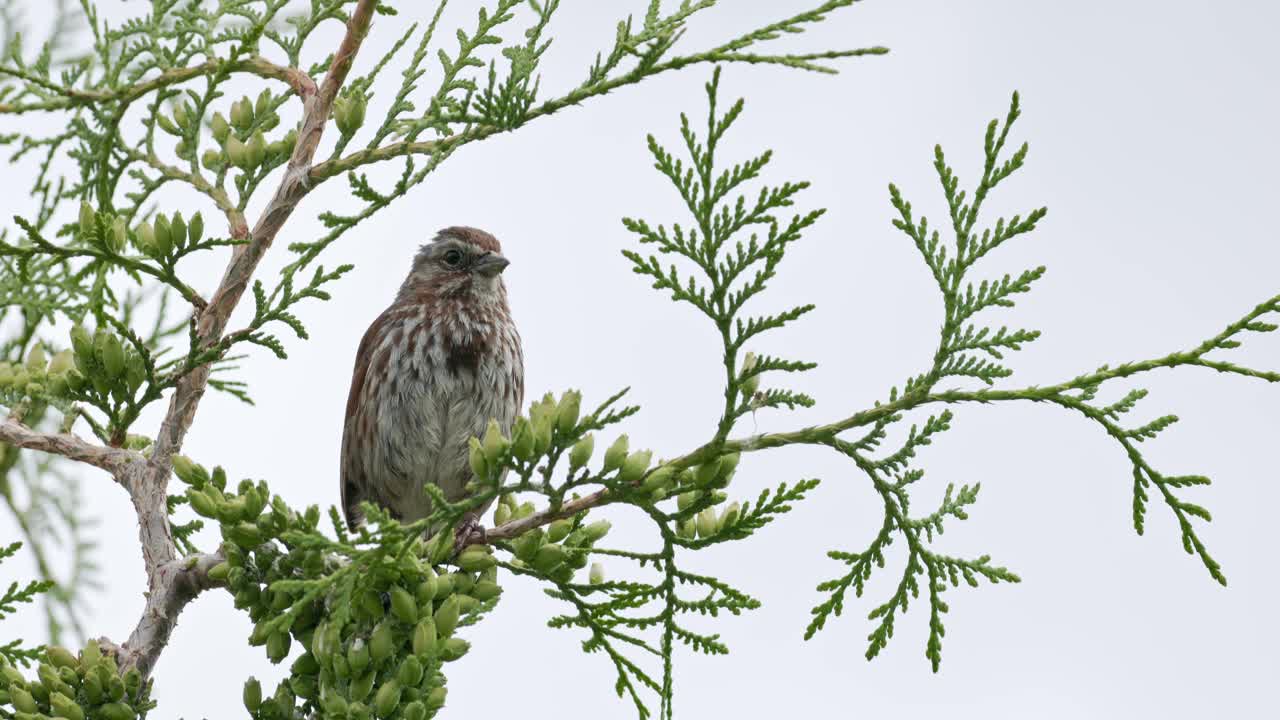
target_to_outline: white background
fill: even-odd
[[[760,310],[814,301],[818,310],[762,347],[821,363],[817,371],[787,380],[820,400],[810,412],[760,414],[759,430],[782,429],[839,418],[886,396],[889,387],[927,366],[940,320],[937,293],[908,239],[891,228],[886,185],[891,179],[935,221],[944,211],[931,165],[933,144],[942,142],[966,185],[979,173],[982,130],[1020,89],[1026,111],[1012,138],[1032,142],[1029,164],[992,198],[991,212],[1050,208],[1041,230],[991,257],[987,276],[1047,264],[1047,277],[995,322],[1039,328],[1046,336],[1015,356],[1009,387],[1058,382],[1098,366],[1190,348],[1280,289],[1280,246],[1272,212],[1280,186],[1278,6],[1260,2],[880,2],[836,14],[817,32],[778,43],[780,49],[888,45],[891,55],[844,62],[838,78],[744,65],[725,70],[725,96],[748,95],[747,111],[726,146],[726,158],[775,148],[770,180],[811,179],[801,205],[830,211],[790,254]],[[1130,468],[1123,452],[1094,426],[1057,408],[1022,405],[959,408],[956,427],[921,456],[930,473],[917,491],[917,509],[933,506],[947,483],[984,483],[970,521],[952,524],[938,546],[956,554],[985,553],[1023,575],[1023,585],[950,592],[943,668],[934,676],[923,655],[927,618],[917,604],[879,660],[865,662],[866,611],[887,597],[901,558],[813,642],[800,639],[819,582],[839,573],[827,549],[861,550],[879,523],[879,502],[854,467],[820,450],[780,450],[743,460],[734,494],[751,498],[763,487],[808,476],[824,479],[814,497],[756,539],[691,559],[763,600],[761,611],[715,622],[732,655],[677,657],[678,717],[809,717],[1138,718],[1262,717],[1273,711],[1277,644],[1274,517],[1280,388],[1192,369],[1143,378],[1153,392],[1135,417],[1175,412],[1184,419],[1145,449],[1157,469],[1212,475],[1216,485],[1193,495],[1215,513],[1203,536],[1231,579],[1224,590],[1182,551],[1169,511],[1156,501],[1142,539],[1130,527]],[[683,220],[671,189],[651,168],[643,137],[649,131],[675,146],[678,111],[702,118],[705,66],[632,87],[461,151],[430,181],[335,245],[325,264],[357,263],[330,303],[301,309],[313,339],[290,341],[287,365],[257,351],[244,369],[258,407],[208,395],[185,449],[200,462],[226,464],[234,477],[265,478],[296,506],[337,503],[336,460],[353,351],[368,322],[388,303],[417,245],[446,224],[474,224],[496,233],[513,262],[505,276],[525,344],[529,395],[578,386],[590,403],[628,384],[644,411],[625,425],[634,443],[670,457],[706,439],[721,402],[717,339],[705,319],[660,297],[629,271],[618,250],[635,246],[618,219]],[[582,655],[577,635],[544,627],[560,608],[532,585],[511,581],[499,611],[471,632],[472,653],[450,667],[449,717],[628,717],[633,710],[612,694],[612,668],[602,657]],[[274,677],[260,650],[245,646],[250,625],[223,593],[210,593],[188,608],[157,671],[158,717],[237,717],[244,676]],[[87,510],[100,518],[109,587],[94,600],[93,631],[122,641],[138,618],[144,584],[131,506],[105,476],[83,471]],[[555,93],[581,81],[596,51],[612,41],[614,21],[646,3],[565,0],[543,68],[543,89]],[[724,0],[682,42],[694,50],[810,3]],[[266,278],[287,259],[286,244],[317,236],[320,209],[356,207],[337,179],[303,203],[262,270]],[[364,72],[409,20],[429,18],[430,8],[404,1],[401,18],[378,18],[355,72]],[[1257,367],[1280,369],[1280,344],[1263,337],[1239,354]],[[616,541],[639,546],[647,538],[638,517],[614,516]],[[18,168],[5,181],[17,212],[24,211],[27,175]],[[38,617],[27,613],[4,627],[3,637],[38,635]],[[454,22],[474,22],[469,3],[456,3],[439,35],[451,44]],[[221,258],[190,271],[206,293],[220,275]],[[139,3],[105,3],[103,17],[140,12]]]

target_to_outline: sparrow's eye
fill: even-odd
[[[447,267],[455,268],[461,265],[463,260],[463,253],[459,250],[455,249],[451,249],[444,254],[443,261]]]

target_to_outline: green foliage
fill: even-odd
[[[10,583],[7,589],[0,597],[0,621],[16,612],[18,605],[34,603],[38,596],[49,591],[53,586],[52,581],[43,580],[39,581],[29,581],[24,584],[15,581]],[[0,659],[9,663],[17,663],[25,666],[38,657],[42,649],[38,647],[29,649],[22,647],[21,640],[14,640],[0,646]],[[0,563],[14,556],[23,544],[16,542],[0,549]]]
[[[876,657],[892,636],[895,619],[924,591],[929,604],[929,636],[925,652],[935,672],[941,663],[942,617],[949,610],[942,593],[963,583],[975,588],[984,579],[992,583],[1020,581],[1017,575],[992,563],[988,555],[966,560],[933,551],[931,544],[949,518],[968,519],[968,507],[976,501],[979,485],[948,486],[936,510],[925,516],[911,515],[909,488],[925,474],[909,464],[916,452],[952,425],[951,410],[929,417],[922,427],[912,426],[899,450],[876,459],[869,454],[888,438],[888,428],[902,419],[905,411],[933,402],[986,402],[1016,400],[1046,401],[1078,412],[1101,426],[1123,448],[1134,466],[1134,526],[1141,535],[1151,486],[1156,488],[1178,521],[1185,551],[1198,556],[1214,579],[1225,585],[1225,577],[1198,535],[1191,519],[1210,520],[1207,509],[1178,497],[1176,490],[1209,484],[1209,479],[1196,475],[1166,476],[1152,468],[1137,446],[1178,420],[1170,414],[1128,429],[1118,421],[1148,394],[1140,388],[1105,406],[1093,402],[1105,382],[1161,367],[1195,365],[1272,382],[1280,382],[1280,374],[1206,358],[1209,351],[1239,347],[1237,336],[1247,332],[1271,332],[1276,326],[1259,318],[1280,311],[1280,297],[1273,298],[1191,352],[1099,370],[1058,385],[1017,390],[935,391],[942,379],[975,379],[990,387],[1013,373],[1002,362],[1006,354],[1039,337],[1039,331],[980,325],[974,319],[990,309],[1013,306],[1016,295],[1027,292],[1044,271],[1043,266],[993,280],[971,281],[968,274],[983,257],[1013,238],[1030,233],[1047,212],[1044,208],[998,220],[989,228],[977,230],[983,202],[1000,183],[1022,167],[1029,149],[1025,143],[1006,158],[1002,156],[1012,125],[1021,113],[1016,92],[1004,121],[992,120],[985,135],[983,173],[971,194],[959,188],[959,181],[940,147],[935,149],[935,166],[949,213],[952,242],[946,244],[923,216],[918,219],[896,186],[890,185],[890,199],[899,216],[892,224],[913,241],[942,294],[944,314],[938,347],[928,370],[907,380],[901,392],[893,387],[887,402],[842,422],[837,430],[867,427],[861,438],[852,441],[820,434],[815,438],[851,458],[870,480],[884,503],[884,520],[864,551],[831,551],[828,556],[846,566],[845,574],[817,586],[827,597],[813,609],[806,639],[825,627],[829,619],[842,613],[849,589],[861,598],[874,571],[886,565],[885,549],[898,537],[907,544],[907,556],[901,577],[889,598],[870,612],[874,627],[868,638],[867,658]]]
[[[947,527],[970,516],[980,485],[952,484],[924,510],[911,507],[924,474],[916,457],[956,421],[946,407],[890,438],[910,413],[927,405],[1026,400],[1055,404],[1086,416],[1116,440],[1132,461],[1134,526],[1141,533],[1152,495],[1161,497],[1179,523],[1184,547],[1225,583],[1192,523],[1210,514],[1184,496],[1207,478],[1159,473],[1138,449],[1177,418],[1122,425],[1146,391],[1098,402],[1105,383],[1160,368],[1195,366],[1276,383],[1280,374],[1217,359],[1251,334],[1275,331],[1280,295],[1190,351],[1109,367],[1051,386],[1005,389],[1010,354],[1038,337],[1038,331],[997,326],[988,319],[1030,290],[1045,268],[978,279],[982,259],[1038,226],[1044,208],[979,226],[986,198],[1024,165],[1028,146],[1006,151],[1019,100],[985,132],[982,176],[966,191],[939,147],[934,158],[950,222],[935,230],[891,184],[896,228],[912,240],[942,295],[943,319],[933,360],[877,404],[828,424],[736,439],[730,436],[744,415],[813,405],[815,399],[777,383],[814,363],[756,352],[766,333],[798,321],[813,305],[765,309],[765,294],[788,250],[824,211],[791,211],[808,182],[764,183],[770,151],[727,164],[719,148],[745,107],[720,102],[721,65],[745,62],[832,73],[834,60],[886,52],[878,47],[799,54],[771,51],[767,43],[804,31],[857,0],[830,0],[706,48],[688,51],[681,45],[690,20],[720,4],[715,0],[649,1],[642,15],[622,19],[579,83],[548,94],[539,68],[560,6],[559,0],[493,0],[476,4],[474,21],[450,33],[439,28],[447,2],[401,30],[387,53],[346,76],[369,15],[396,16],[392,2],[239,0],[210,3],[159,0],[123,22],[101,17],[92,2],[58,12],[58,27],[80,21],[92,39],[89,54],[77,58],[52,41],[30,54],[14,31],[13,1],[0,0],[0,116],[39,113],[58,119],[33,132],[0,136],[14,160],[36,159],[32,209],[0,234],[0,404],[8,410],[0,490],[36,557],[40,579],[12,586],[0,603],[0,618],[43,592],[52,638],[66,625],[79,635],[83,590],[96,580],[89,527],[53,460],[34,461],[19,445],[79,456],[72,432],[81,422],[103,445],[91,447],[142,510],[151,490],[191,585],[224,587],[255,625],[249,639],[273,664],[290,660],[288,676],[268,695],[253,677],[242,688],[246,711],[259,720],[310,717],[426,719],[445,706],[448,665],[467,654],[466,630],[498,606],[504,584],[515,578],[538,583],[565,607],[548,625],[582,634],[582,649],[609,659],[617,691],[644,717],[672,718],[678,649],[719,656],[729,647],[701,623],[759,608],[760,602],[719,577],[687,570],[688,554],[725,542],[746,540],[803,500],[819,483],[807,478],[735,500],[732,479],[751,453],[799,443],[832,448],[857,468],[882,500],[884,518],[864,550],[829,552],[843,573],[822,585],[806,638],[843,612],[850,591],[861,597],[900,539],[905,563],[886,599],[871,608],[867,658],[882,652],[913,600],[929,604],[926,658],[938,669],[950,588],[1019,580],[986,556],[959,558],[934,547]],[[348,533],[336,510],[295,509],[263,481],[230,481],[175,453],[205,385],[252,401],[236,371],[252,345],[288,358],[280,327],[305,340],[312,301],[328,301],[350,266],[326,270],[320,258],[335,241],[417,187],[460,148],[668,71],[712,62],[706,125],[681,115],[679,152],[647,139],[656,168],[679,196],[689,216],[680,222],[622,221],[639,245],[623,252],[632,269],[656,289],[707,318],[719,337],[724,370],[722,414],[707,439],[657,460],[614,427],[637,411],[615,395],[584,414],[577,391],[543,396],[504,434],[495,423],[470,445],[471,495],[453,503],[430,483],[431,516],[405,524],[366,504],[364,526]],[[0,647],[0,657],[20,665],[44,659],[33,681],[8,666],[0,676],[0,711],[121,720],[150,709],[149,682],[90,642],[78,657],[61,648],[27,649],[16,642]],[[323,236],[293,243],[277,278],[252,277],[257,265],[308,191],[345,175],[352,206],[322,210]],[[607,505],[627,506],[649,532],[640,550],[608,547],[610,524],[590,514]],[[232,258],[215,295],[202,297],[188,261],[214,252]],[[145,409],[168,398],[173,406],[155,441],[133,432]],[[43,548],[56,536],[74,548],[71,577],[58,580]],[[316,46],[320,28],[350,23],[342,49]],[[227,331],[225,323],[247,290],[255,305],[245,326]],[[473,517],[493,503],[494,527],[481,535],[467,531]],[[400,170],[388,183],[370,178],[366,166],[394,162]],[[217,549],[202,552],[200,531],[207,524],[221,535]],[[330,125],[328,156],[315,159],[318,137]],[[165,484],[170,461],[183,486],[172,495]],[[256,222],[245,215],[265,193],[271,197]],[[231,97],[230,82],[255,82],[249,94]]]
[[[0,704],[10,705],[17,712],[9,716],[17,718],[35,718],[56,717],[65,720],[132,720],[154,708],[155,704],[150,698],[150,686],[136,669],[121,672],[114,658],[104,652],[96,640],[89,640],[79,654],[57,646],[33,652],[30,656],[19,658],[24,667],[31,661],[39,661],[35,677],[28,677],[14,667],[5,656],[0,656]]]
[[[328,158],[300,169],[306,189],[344,173],[359,208],[321,212],[326,235],[289,246],[295,256],[274,282],[253,281],[254,312],[245,327],[202,339],[195,321],[221,298],[202,298],[185,270],[187,257],[253,242],[257,229],[244,215],[257,191],[290,163],[304,128],[283,125],[287,103],[315,92],[334,57],[306,69],[299,65],[313,33],[326,23],[351,21],[350,0],[318,0],[294,15],[283,0],[213,4],[161,2],[144,15],[113,24],[85,5],[93,45],[91,57],[58,67],[50,47],[32,61],[17,46],[0,65],[3,113],[61,112],[71,119],[48,137],[15,136],[17,156],[42,153],[35,216],[15,219],[21,233],[0,235],[0,298],[28,318],[30,328],[14,352],[36,342],[66,359],[40,376],[17,374],[7,385],[7,406],[58,411],[65,429],[83,421],[102,442],[150,451],[150,442],[130,433],[140,414],[203,367],[213,367],[209,385],[250,402],[249,390],[233,374],[244,342],[288,356],[277,324],[306,339],[302,300],[329,300],[331,287],[351,266],[327,272],[316,260],[336,239],[424,181],[455,149],[663,72],[703,62],[769,64],[832,73],[831,60],[884,53],[882,48],[803,54],[757,52],[762,44],[805,29],[855,0],[835,0],[697,52],[681,54],[676,48],[689,20],[718,3],[648,4],[642,21],[625,18],[580,85],[544,100],[539,67],[559,1],[498,0],[478,8],[474,26],[455,31],[456,47],[435,38],[446,3],[441,1],[425,25],[410,24],[385,56],[343,86],[331,109],[337,140]],[[370,524],[355,536],[321,534],[315,511],[296,513],[259,483],[228,492],[223,474],[195,475],[187,492],[168,496],[171,535],[179,549],[196,556],[198,531],[211,520],[222,530],[224,564],[214,569],[257,624],[254,639],[278,662],[294,638],[309,648],[318,625],[334,631],[342,648],[373,633],[372,618],[318,609],[360,607],[357,598],[423,583],[450,556],[411,540],[428,528],[444,539],[465,511],[501,497],[498,512],[517,525],[535,515],[553,522],[495,542],[510,557],[493,561],[464,552],[456,561],[486,569],[443,575],[484,590],[464,604],[477,613],[497,601],[497,568],[540,579],[575,611],[551,622],[588,631],[587,650],[604,650],[617,666],[619,685],[646,715],[645,688],[658,691],[666,717],[671,713],[672,653],[678,642],[712,654],[726,651],[717,638],[685,627],[681,615],[742,611],[759,603],[718,580],[680,570],[675,552],[747,537],[802,498],[816,480],[764,493],[755,504],[730,503],[723,491],[738,455],[705,451],[697,461],[652,464],[650,454],[613,447],[601,468],[589,470],[589,434],[627,417],[635,409],[609,410],[617,397],[579,419],[576,393],[536,404],[509,439],[491,432],[477,451],[478,493],[469,503],[452,504],[437,496],[433,517],[406,527],[367,507]],[[784,248],[817,214],[757,245],[741,246],[724,277],[712,270],[713,321],[739,324],[730,339],[735,357],[749,338],[801,315],[739,318],[741,305],[764,288]],[[265,718],[324,709],[320,690],[351,703],[391,680],[392,664],[354,679],[323,659],[294,666],[294,674],[271,699],[256,699],[250,712]],[[608,526],[569,509],[589,487],[594,504],[639,504],[655,524],[660,547],[647,555],[595,547]],[[717,435],[721,443],[735,418],[752,409],[810,403],[805,396],[778,389],[756,392],[761,373],[810,367],[746,353],[743,368],[729,367],[726,393],[733,410]],[[658,574],[648,583],[574,582],[594,553],[632,561]],[[421,701],[430,715],[443,703],[442,650],[421,655],[422,677],[403,705]],[[762,225],[802,187],[788,185],[716,232],[719,245],[748,225]],[[401,162],[399,179],[380,188],[361,171],[366,164]],[[390,103],[377,103],[384,72],[404,53],[409,53]],[[236,99],[227,96],[226,83],[245,74],[275,84]],[[158,205],[161,190],[178,186],[194,192],[203,207]],[[662,676],[626,655],[637,647],[659,655]],[[285,54],[287,67],[263,59],[268,46]],[[546,509],[515,500],[518,494],[542,495]],[[77,208],[78,223],[53,225],[69,208]],[[67,320],[71,335],[46,335],[51,325]],[[570,470],[556,480],[557,461],[571,454]],[[759,167],[735,178],[723,193],[753,178]],[[622,613],[652,605],[648,620]],[[434,89],[421,87],[432,68],[439,77]],[[713,129],[712,147],[733,121]],[[215,210],[226,223],[208,221],[207,210]],[[689,584],[698,600],[676,591]],[[739,273],[750,283],[730,289]],[[462,626],[480,617],[463,612]]]

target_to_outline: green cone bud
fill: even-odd
[[[216,150],[208,149],[203,152],[201,158],[201,162],[204,167],[210,170],[217,171],[221,169],[224,164],[224,158],[222,153]]]
[[[254,114],[260,117],[265,115],[269,110],[272,97],[269,89],[264,89],[257,98],[254,107]]]
[[[735,472],[741,458],[741,454],[736,452],[723,456],[720,460],[720,466],[717,473],[717,484],[723,486],[727,484]]]
[[[372,711],[360,702],[353,702],[348,707],[347,720],[370,720],[372,717]]]
[[[348,694],[353,703],[359,703],[368,698],[372,690],[376,675],[375,671],[371,670],[351,683],[348,690]]]
[[[371,660],[376,664],[380,664],[393,654],[396,648],[392,627],[389,622],[383,621],[375,628],[370,638],[369,647]]]
[[[263,532],[253,523],[242,522],[230,527],[224,526],[223,531],[224,536],[244,549],[249,550],[261,545],[264,540]]]
[[[346,662],[350,673],[359,676],[368,668],[371,659],[368,645],[363,638],[357,637],[350,642],[346,655]]]
[[[320,666],[313,654],[308,651],[304,651],[294,662],[291,667],[291,673],[297,675],[314,675],[320,671]]]
[[[81,688],[89,702],[94,705],[101,704],[106,698],[105,692],[100,678],[98,674],[93,672],[88,672],[85,677]]]
[[[425,559],[430,565],[436,565],[445,561],[452,555],[454,546],[454,534],[452,528],[445,528],[432,537],[431,541],[427,545]]]
[[[56,353],[50,361],[47,369],[48,375],[63,375],[75,367],[74,354],[69,348]]]
[[[85,715],[83,709],[70,698],[59,692],[53,692],[50,697],[50,706],[55,716],[67,720],[84,720]]]
[[[242,697],[245,708],[251,713],[256,712],[261,705],[262,701],[262,691],[260,683],[256,678],[251,677],[245,682],[243,690]]]
[[[103,720],[135,720],[137,716],[136,711],[128,704],[121,702],[114,702],[101,706],[96,710],[97,716]]]
[[[418,607],[413,595],[403,588],[397,585],[392,588],[390,592],[392,613],[397,619],[406,624],[412,625],[418,621]]]
[[[225,142],[230,133],[230,126],[221,112],[215,112],[211,120],[211,128],[214,139],[220,145]]]
[[[679,511],[683,511],[689,508],[698,500],[700,493],[696,491],[689,491],[681,494],[677,498],[677,508]]]
[[[436,687],[429,692],[424,700],[429,712],[436,711],[444,706],[447,696],[447,688],[443,687]]]
[[[128,237],[125,221],[123,217],[117,217],[112,223],[110,235],[110,242],[111,250],[117,254],[122,252],[126,248]]]
[[[468,593],[475,584],[475,579],[470,574],[461,572],[451,573],[448,577],[452,580],[453,593]]]
[[[314,700],[318,694],[318,689],[317,678],[313,676],[308,675],[306,676],[295,676],[290,678],[288,682],[288,686],[296,696],[310,700]]]
[[[174,246],[174,241],[171,232],[170,223],[166,216],[158,213],[155,217],[154,227],[155,243],[155,257],[166,257],[171,253]]]
[[[586,544],[593,544],[603,538],[608,533],[611,528],[611,523],[606,520],[599,520],[586,525],[582,529],[583,537]]]
[[[517,538],[513,541],[513,547],[517,558],[524,562],[530,562],[541,545],[542,541],[542,533],[539,529],[525,533]]]
[[[509,442],[504,436],[497,422],[491,419],[488,424],[482,442],[483,451],[489,466],[496,466],[502,453],[506,451],[509,446]]]
[[[10,685],[18,687],[26,687],[26,680],[22,673],[7,663],[7,661],[0,661],[0,687],[6,687]]]
[[[433,651],[438,641],[438,635],[433,617],[425,617],[415,628],[412,640],[413,651],[416,656],[425,657]]]
[[[358,594],[356,598],[356,610],[366,618],[376,621],[384,617],[385,611],[380,595],[373,588],[368,588]]]
[[[536,454],[543,454],[550,448],[552,440],[553,424],[553,418],[548,415],[543,415],[532,422],[534,438],[534,449]]]
[[[130,347],[125,349],[125,377],[130,397],[136,393],[146,379],[146,369],[145,364],[140,354],[134,348]]]
[[[718,519],[715,511],[713,507],[708,507],[699,513],[696,517],[696,527],[699,537],[704,538],[708,538],[714,536],[718,529]]]
[[[602,472],[607,473],[622,467],[628,456],[629,440],[625,434],[618,437],[605,453]]]
[[[125,358],[123,348],[118,337],[113,334],[100,330],[98,337],[103,338],[100,342],[95,337],[95,350],[97,354],[97,358],[109,378],[116,379],[122,375],[125,367]]]
[[[253,169],[259,167],[264,161],[266,153],[266,144],[265,137],[260,129],[251,138],[247,144],[249,169]]]
[[[549,526],[548,525],[546,539],[548,543],[558,543],[568,536],[572,528],[572,521],[568,519],[563,519],[552,522]]]
[[[675,472],[673,466],[668,465],[657,468],[646,477],[641,487],[645,492],[652,492],[670,488]]]
[[[687,540],[691,540],[696,538],[696,528],[697,530],[696,518],[689,518],[678,523],[676,533],[679,538]]]
[[[459,556],[457,562],[462,569],[468,572],[480,572],[496,565],[497,561],[485,546],[473,545],[465,549]]]
[[[534,440],[532,427],[527,419],[520,417],[515,420],[512,432],[511,445],[512,454],[516,459],[527,462],[534,457]]]
[[[191,218],[188,224],[188,239],[190,245],[194,245],[200,242],[203,237],[204,229],[204,222],[200,212],[196,212]]]
[[[502,593],[502,589],[496,581],[487,579],[477,582],[471,592],[472,596],[481,601],[488,601]]]
[[[170,236],[172,244],[178,248],[185,246],[187,238],[187,226],[180,212],[175,212],[170,221]]]
[[[618,479],[622,482],[633,483],[639,480],[647,469],[650,463],[652,455],[651,451],[645,450],[632,453],[625,459],[619,472]]]
[[[576,426],[580,411],[581,392],[571,390],[564,393],[557,408],[555,424],[557,430],[563,434],[569,434]]]
[[[547,573],[564,563],[567,556],[564,549],[561,545],[549,544],[539,548],[535,554],[531,563],[533,567],[543,573]]]
[[[700,465],[695,472],[695,482],[699,485],[706,485],[711,483],[718,477],[720,470],[721,459],[717,458]]]
[[[256,519],[261,513],[265,507],[267,502],[267,495],[255,488],[245,493],[244,497],[245,501],[244,517],[250,520]]]
[[[344,136],[349,136],[358,130],[364,122],[366,109],[366,101],[362,94],[354,94],[335,101],[334,109],[334,118],[340,132]]]
[[[331,657],[332,667],[334,675],[339,678],[346,679],[350,679],[352,675],[349,664],[344,654],[340,652],[335,652]]]
[[[94,209],[87,202],[82,201],[79,212],[79,229],[82,239],[90,242],[96,235],[96,215]]]
[[[719,517],[717,531],[723,531],[732,527],[737,524],[741,516],[741,504],[736,501],[726,507]]]
[[[96,639],[89,639],[86,643],[80,654],[80,663],[85,667],[86,671],[90,670],[102,660],[102,652]]]
[[[425,606],[433,601],[439,590],[439,581],[433,571],[428,568],[428,575],[426,580],[419,584],[416,593],[416,598],[419,604]]]
[[[267,641],[266,648],[267,654],[272,663],[276,664],[282,661],[288,655],[291,644],[291,635],[287,632],[276,632],[271,634]]]
[[[509,505],[503,504],[499,504],[495,509],[493,519],[494,517],[494,526],[500,526],[506,524],[511,518],[512,513]]]
[[[402,688],[397,680],[391,679],[386,682],[379,688],[374,701],[374,707],[376,712],[379,717],[388,717],[398,706],[401,700]]]
[[[213,566],[208,573],[210,579],[216,582],[226,582],[230,573],[231,567],[227,562],[222,562]]]
[[[423,701],[416,700],[405,705],[402,711],[403,720],[425,720],[428,711]]]
[[[251,158],[248,147],[238,139],[233,136],[227,138],[224,149],[229,159],[234,166],[243,170],[249,170],[253,167],[250,161]]]
[[[435,627],[439,636],[446,637],[451,636],[457,626],[460,616],[460,607],[457,595],[451,595],[439,606],[434,615]]]
[[[35,699],[26,689],[14,685],[9,688],[10,697],[10,701],[14,708],[22,712],[33,713],[37,712],[39,707]]]
[[[202,467],[196,464],[186,456],[182,455],[173,455],[171,459],[172,466],[175,473],[179,479],[188,484],[198,486],[204,484],[208,479],[207,474]]]
[[[233,103],[231,110],[231,123],[239,132],[246,132],[253,122],[253,110],[251,105],[247,98],[243,98]]]
[[[477,478],[486,478],[488,475],[488,462],[482,445],[480,441],[473,437],[469,439],[469,462],[473,475]]]
[[[740,387],[744,400],[749,401],[753,398],[759,386],[760,378],[759,374],[753,374],[748,377],[744,377],[749,373],[754,370],[758,363],[758,358],[754,352],[747,352],[743,359],[740,377],[742,378]]]
[[[416,687],[421,681],[424,671],[421,661],[415,656],[408,656],[401,664],[397,673],[397,678],[403,687]]]
[[[335,691],[322,691],[322,706],[329,717],[343,718],[347,716],[348,706],[345,698]]]
[[[79,393],[84,388],[86,381],[83,374],[77,369],[74,368],[66,374],[67,385],[70,391]]]
[[[70,337],[72,346],[75,351],[78,364],[82,372],[86,372],[93,362],[93,341],[87,330],[82,325],[74,325],[70,332]]]
[[[76,656],[64,647],[57,646],[47,647],[45,655],[52,665],[57,668],[67,668],[74,669],[78,668],[80,663]]]
[[[603,583],[605,580],[605,573],[602,563],[596,562],[591,565],[589,573],[589,580],[590,584],[594,585]]]
[[[47,355],[40,345],[36,344],[32,348],[28,355],[26,362],[26,367],[30,373],[35,373],[45,371],[48,361]]]
[[[443,641],[439,652],[441,659],[447,662],[459,659],[469,651],[470,647],[470,643],[464,639],[460,638],[449,638]]]
[[[573,447],[570,452],[570,473],[574,472],[588,463],[593,453],[594,447],[594,439],[593,435],[589,434],[581,438]]]
[[[185,127],[188,123],[191,117],[192,111],[186,102],[179,102],[174,104],[172,114],[175,125],[180,128]]]
[[[154,228],[150,223],[144,221],[136,227],[134,237],[134,244],[138,251],[150,257],[154,257],[158,255]]]

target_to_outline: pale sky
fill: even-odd
[[[1279,5],[1260,2],[872,1],[836,14],[814,34],[782,40],[778,47],[811,49],[884,44],[891,55],[845,62],[836,78],[761,67],[727,67],[722,84],[726,97],[747,96],[747,110],[724,150],[740,159],[771,146],[776,159],[766,178],[812,180],[799,205],[830,211],[790,254],[761,308],[816,302],[818,310],[763,345],[821,365],[790,383],[819,399],[811,411],[760,414],[759,430],[781,430],[842,417],[885,397],[890,386],[927,367],[941,315],[935,289],[908,239],[893,229],[886,185],[892,181],[939,226],[945,207],[931,166],[934,143],[942,143],[966,185],[980,172],[982,130],[1019,89],[1025,112],[1012,137],[1032,143],[1027,166],[993,197],[990,210],[1011,213],[1049,206],[1040,230],[990,258],[984,277],[1046,264],[1049,273],[1016,309],[990,321],[1038,328],[1045,336],[1014,356],[1006,387],[1056,383],[1097,367],[1193,347],[1280,290],[1280,241],[1270,212],[1280,191]],[[1093,425],[1058,408],[1023,405],[957,408],[955,427],[924,452],[915,508],[931,507],[949,482],[984,484],[970,521],[951,522],[938,547],[954,554],[987,554],[1022,575],[1023,584],[951,591],[941,673],[932,674],[924,654],[928,604],[915,605],[880,658],[866,662],[867,612],[886,598],[900,571],[900,556],[812,642],[801,639],[819,583],[841,572],[826,550],[862,550],[878,526],[880,506],[865,477],[841,458],[812,448],[769,452],[743,459],[732,493],[745,500],[780,482],[815,476],[825,481],[812,498],[755,538],[688,559],[763,600],[761,610],[709,624],[733,650],[728,657],[677,655],[677,717],[769,717],[1148,718],[1258,717],[1274,704],[1277,575],[1274,570],[1280,388],[1192,369],[1144,378],[1152,393],[1134,417],[1176,413],[1183,421],[1143,448],[1154,465],[1172,474],[1207,474],[1216,484],[1191,496],[1215,514],[1203,535],[1231,582],[1221,589],[1182,548],[1169,510],[1154,502],[1143,538],[1132,532],[1130,467],[1121,449]],[[672,190],[650,166],[645,133],[675,144],[680,110],[701,119],[708,67],[696,67],[632,87],[459,152],[427,183],[335,245],[324,264],[356,263],[329,303],[299,309],[313,339],[289,339],[287,364],[256,350],[244,366],[256,408],[213,393],[205,399],[185,450],[199,462],[225,464],[233,477],[264,478],[296,506],[337,503],[337,454],[350,369],[359,336],[394,293],[418,244],[438,227],[469,223],[496,233],[513,262],[505,276],[524,343],[530,397],[576,386],[589,404],[629,384],[643,411],[624,425],[634,444],[671,457],[708,438],[720,407],[718,339],[704,318],[661,297],[630,271],[619,250],[635,246],[620,217],[683,222]],[[612,692],[612,665],[579,650],[580,633],[547,629],[545,620],[562,609],[533,584],[511,580],[498,611],[469,633],[471,654],[449,667],[450,703],[441,717],[612,718],[634,715]],[[245,644],[251,624],[216,591],[190,605],[156,671],[158,717],[237,717],[244,676],[277,677],[260,650]],[[84,470],[85,509],[101,520],[103,555],[113,565],[89,623],[95,632],[123,641],[138,618],[144,585],[132,506],[104,475]],[[578,83],[621,14],[644,11],[645,2],[565,0],[542,71],[547,93]],[[811,3],[725,0],[682,41],[694,49]],[[286,244],[318,235],[318,211],[356,207],[336,180],[303,203],[261,270],[266,278],[287,260]],[[433,5],[403,2],[400,18],[378,18],[355,72],[363,73],[411,19],[427,19]],[[1280,369],[1280,341],[1260,338],[1238,356],[1266,369]],[[636,544],[647,538],[637,517],[614,513],[617,542]],[[4,639],[40,632],[27,613],[0,628]],[[206,292],[220,275],[221,258],[193,271]],[[18,213],[26,207],[26,175],[8,176]],[[104,3],[103,17],[121,17],[138,3]],[[154,432],[155,412],[134,431]],[[5,517],[0,538],[16,534]]]

